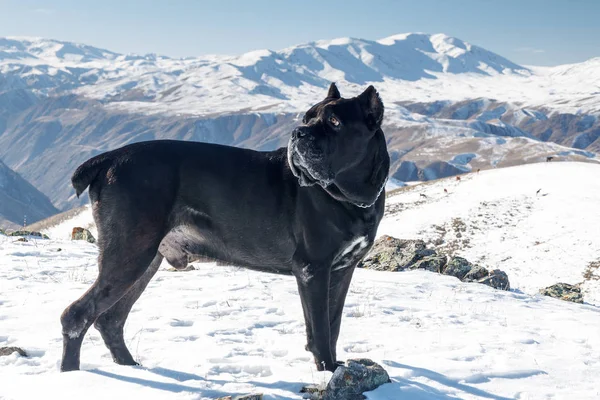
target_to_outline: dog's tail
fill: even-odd
[[[97,177],[99,173],[113,163],[112,157],[107,157],[107,153],[91,158],[79,166],[71,177],[71,181],[74,188],[75,188],[77,197],[79,197]]]

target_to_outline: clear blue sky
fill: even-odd
[[[403,32],[445,33],[484,47],[521,64],[552,65],[582,61],[600,55],[600,0],[395,0],[319,0],[239,0],[144,0],[57,0],[53,1],[29,0],[0,0],[0,36],[39,36],[84,43],[119,52],[155,53],[178,57],[208,54],[239,54],[251,50],[267,48],[274,50],[309,41],[348,36],[369,39],[377,39]]]

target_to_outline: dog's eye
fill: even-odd
[[[329,121],[333,126],[338,127],[340,125],[340,121],[334,116],[333,115],[329,117]]]

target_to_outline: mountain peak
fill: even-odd
[[[100,59],[115,59],[119,54],[103,49],[83,44],[37,37],[28,37],[12,36],[10,37],[0,38],[0,61],[9,60],[40,59],[49,62],[56,62],[61,60],[79,62],[87,62]]]

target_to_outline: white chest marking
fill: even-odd
[[[366,236],[362,236],[355,239],[351,242],[334,258],[333,263],[334,268],[331,270],[334,271],[346,268],[351,266],[356,254],[360,252],[365,249],[368,245],[368,241]]]

